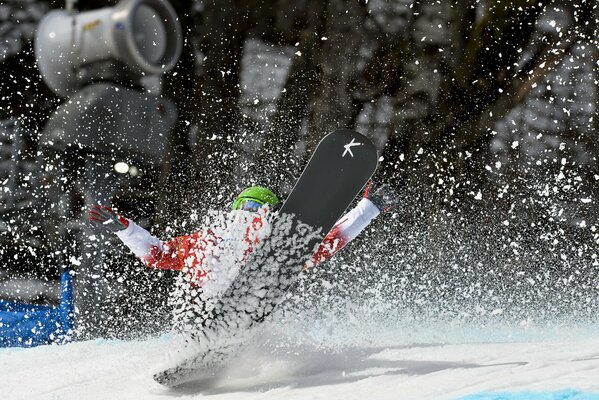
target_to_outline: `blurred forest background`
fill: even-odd
[[[163,96],[174,100],[179,115],[161,162],[146,169],[140,177],[124,177],[114,192],[114,204],[164,238],[188,231],[195,214],[209,208],[227,207],[237,191],[250,184],[270,185],[285,195],[321,137],[339,127],[350,127],[372,138],[380,149],[381,161],[376,180],[394,185],[403,198],[402,206],[385,220],[380,220],[332,264],[342,266],[310,272],[301,287],[312,294],[325,290],[320,282],[333,282],[341,292],[365,299],[378,287],[377,295],[415,311],[443,298],[446,302],[442,309],[453,316],[464,313],[506,315],[533,308],[546,315],[594,318],[599,308],[598,221],[599,179],[598,158],[599,8],[597,0],[462,0],[440,1],[400,0],[170,0],[180,17],[185,39],[181,61],[163,78]],[[0,193],[0,257],[5,296],[15,292],[18,279],[54,279],[58,269],[43,221],[36,222],[31,210],[40,200],[31,177],[39,170],[37,139],[48,118],[62,101],[46,87],[36,66],[32,42],[37,23],[49,9],[63,7],[63,1],[5,0],[0,5],[0,115],[5,131],[18,124],[20,174],[14,190],[6,186],[10,175],[0,176],[5,188]],[[103,279],[119,289],[96,302],[112,318],[146,313],[148,320],[155,320],[155,311],[141,308],[161,309],[171,276],[150,274],[115,244],[112,259],[104,260]],[[0,147],[5,170],[17,161],[9,156],[16,137],[6,134]],[[81,0],[75,6],[82,11],[112,5],[117,1]],[[72,211],[72,220],[83,220],[85,205],[82,199]],[[110,301],[123,305],[117,313]]]

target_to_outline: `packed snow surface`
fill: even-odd
[[[291,324],[269,327],[261,337],[255,339],[232,363],[231,367],[216,380],[200,383],[190,383],[175,389],[164,388],[152,381],[152,374],[175,363],[192,350],[182,349],[182,337],[170,334],[156,338],[128,341],[97,340],[71,343],[63,346],[45,346],[28,349],[0,349],[0,389],[3,399],[17,400],[46,399],[159,399],[178,398],[245,399],[249,398],[272,399],[456,399],[484,392],[504,392],[583,393],[585,399],[599,398],[599,334],[596,327],[571,329],[562,327],[532,329],[507,327],[461,328],[436,326],[377,330],[349,331],[334,324],[323,330],[320,337]]]

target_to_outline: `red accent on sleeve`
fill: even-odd
[[[125,229],[128,228],[129,224],[129,220],[128,219],[124,217],[119,214],[117,214],[118,217],[121,223],[124,225]]]
[[[208,274],[206,263],[206,249],[209,242],[215,244],[218,238],[209,230],[205,233],[200,231],[189,235],[179,236],[172,239],[168,242],[164,244],[164,251],[155,246],[151,247],[149,254],[142,258],[143,263],[151,268],[165,270],[171,270],[180,271],[187,267],[187,274],[189,274],[191,283],[200,286],[202,281]]]
[[[373,183],[372,179],[371,178],[368,182],[363,194],[363,198],[367,198],[368,200],[370,193],[370,191],[372,187]]]
[[[148,255],[144,256],[142,260],[144,264],[151,268],[165,270],[180,270],[184,267],[178,255],[178,247],[177,238],[175,238],[164,245],[165,251],[162,250],[156,246],[152,246]]]
[[[343,221],[341,221],[329,232],[320,245],[317,250],[314,254],[312,258],[312,265],[314,266],[319,264],[329,259],[337,252],[343,248],[348,242],[347,238],[343,234],[340,227]]]

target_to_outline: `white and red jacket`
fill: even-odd
[[[223,254],[227,254],[228,259],[227,265],[243,265],[248,255],[270,232],[270,227],[262,212],[252,213],[244,211],[232,211],[220,227],[196,232],[189,235],[178,236],[164,242],[153,236],[147,231],[130,220],[127,228],[115,233],[147,267],[164,270],[176,270],[186,272],[195,284],[203,287],[211,280],[220,279],[222,271],[218,271]],[[356,206],[340,219],[326,236],[312,258],[310,265],[317,265],[330,258],[358,235],[380,212],[370,200],[363,198]],[[224,271],[229,274],[227,281],[231,279],[231,274],[236,274],[238,271]]]

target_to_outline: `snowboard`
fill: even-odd
[[[197,331],[191,334],[192,338],[201,345],[201,351],[174,367],[153,375],[156,382],[166,386],[176,386],[192,380],[209,379],[219,373],[243,345],[253,337],[262,323],[284,299],[289,289],[299,277],[301,271],[325,236],[339,219],[350,204],[361,191],[376,170],[378,162],[377,150],[370,140],[357,132],[347,129],[339,129],[324,137],[317,146],[312,156],[277,215],[271,223],[271,233],[255,251],[250,259],[230,286],[220,298],[206,302]]]

